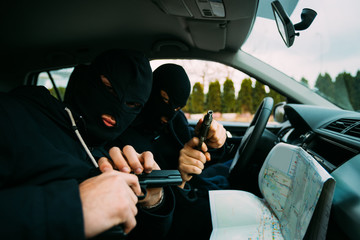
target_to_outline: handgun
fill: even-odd
[[[143,173],[139,175],[137,175],[138,177],[140,186],[143,193],[143,195],[139,196],[138,197],[139,200],[143,200],[146,197],[147,193],[146,188],[155,188],[173,185],[181,185],[182,183],[182,179],[179,171],[177,170],[153,170],[152,172],[148,173]]]
[[[177,170],[153,170],[152,172],[148,173],[143,173],[139,175],[137,175],[138,177],[140,186],[143,193],[143,195],[139,196],[138,197],[139,201],[145,198],[147,194],[146,188],[155,188],[173,185],[181,185],[182,183],[182,179],[179,171]]]
[[[208,132],[210,128],[212,121],[213,117],[212,116],[213,112],[212,110],[208,110],[207,114],[204,117],[204,119],[200,128],[198,136],[199,140],[199,143],[197,147],[197,150],[201,150],[201,147],[203,143],[207,138]]]
[[[147,188],[153,188],[162,187],[170,185],[179,185],[182,183],[182,179],[179,171],[177,170],[153,170],[152,172],[148,173],[143,173],[139,175],[137,175],[139,180],[140,186]]]
[[[138,176],[139,183],[141,188],[144,195],[140,196],[137,197],[140,201],[146,197],[146,188],[155,188],[167,186],[172,185],[180,185],[182,184],[182,180],[180,172],[177,170],[153,170],[152,172],[148,173],[143,173],[135,176]],[[98,168],[94,168],[91,172],[90,176],[96,176],[100,174],[101,174],[101,172]]]

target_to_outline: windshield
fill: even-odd
[[[300,35],[295,37],[294,45],[289,48],[283,42],[276,26],[276,22],[272,19],[261,17],[259,11],[252,31],[246,43],[243,45],[242,50],[273,66],[296,80],[301,82],[336,105],[344,109],[353,110],[360,110],[360,47],[359,43],[360,37],[360,26],[357,20],[360,7],[360,1],[356,0],[345,0],[340,2],[333,0],[319,0],[315,1],[299,0],[293,12],[289,17],[293,24],[295,24],[301,21],[301,13],[303,8],[309,8],[316,11],[317,15],[311,26],[307,29],[303,31],[297,31]],[[265,2],[270,6],[269,0],[260,0],[261,4]]]

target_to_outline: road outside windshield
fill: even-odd
[[[248,39],[242,48],[242,50],[273,66],[298,81],[300,81],[332,102],[342,108],[352,110],[360,110],[360,64],[360,30],[359,17],[360,1],[356,0],[345,0],[340,2],[333,0],[320,0],[314,1],[304,0],[300,0],[290,18],[294,25],[301,21],[300,15],[303,8],[310,8],[316,11],[317,15],[311,26],[307,30],[299,31],[300,36],[296,36],[293,46],[287,49],[277,29],[275,21],[259,17],[256,19],[253,30]]]

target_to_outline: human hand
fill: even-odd
[[[222,124],[221,124],[215,120],[212,120],[211,124],[209,129],[207,138],[206,143],[209,147],[214,148],[219,148],[223,146],[226,140],[226,131]],[[195,133],[198,134],[202,123],[204,119],[200,119],[197,124],[195,128]]]
[[[128,145],[123,148],[122,152],[119,147],[113,147],[109,150],[109,154],[111,158],[111,161],[104,157],[100,158],[98,162],[99,168],[103,173],[107,169],[117,169],[122,172],[127,173],[133,172],[136,174],[140,174],[143,172],[149,173],[153,170],[160,170],[160,168],[155,161],[151,152],[147,151],[140,154],[136,152],[132,146]],[[162,188],[149,188],[148,187],[146,198],[138,202],[143,206],[146,207],[152,206],[159,202],[162,196]]]
[[[194,137],[188,141],[180,151],[179,162],[179,171],[183,180],[183,183],[179,187],[183,188],[186,182],[191,180],[193,174],[201,174],[201,173],[204,168],[204,164],[208,161],[210,161],[210,155],[207,151],[207,147],[205,143],[203,143],[201,147],[201,151],[195,149],[195,147],[197,147],[199,143],[199,139],[196,137]]]
[[[137,177],[133,175],[123,173],[109,169],[105,169],[104,173],[92,178],[86,180],[79,185],[79,189],[83,212],[84,222],[84,229],[86,238],[90,238],[95,236],[119,224],[124,224],[124,233],[129,233],[134,228],[136,224],[135,216],[137,212],[136,204],[138,200],[137,195],[141,195],[141,189]]]

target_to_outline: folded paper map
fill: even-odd
[[[283,239],[287,240],[302,239],[325,239],[327,227],[335,185],[335,181],[325,169],[310,155],[300,147],[281,143],[273,148],[268,155],[259,174],[259,185],[263,198],[258,197],[248,192],[236,190],[218,190],[209,192],[213,229],[211,239],[265,239]]]

